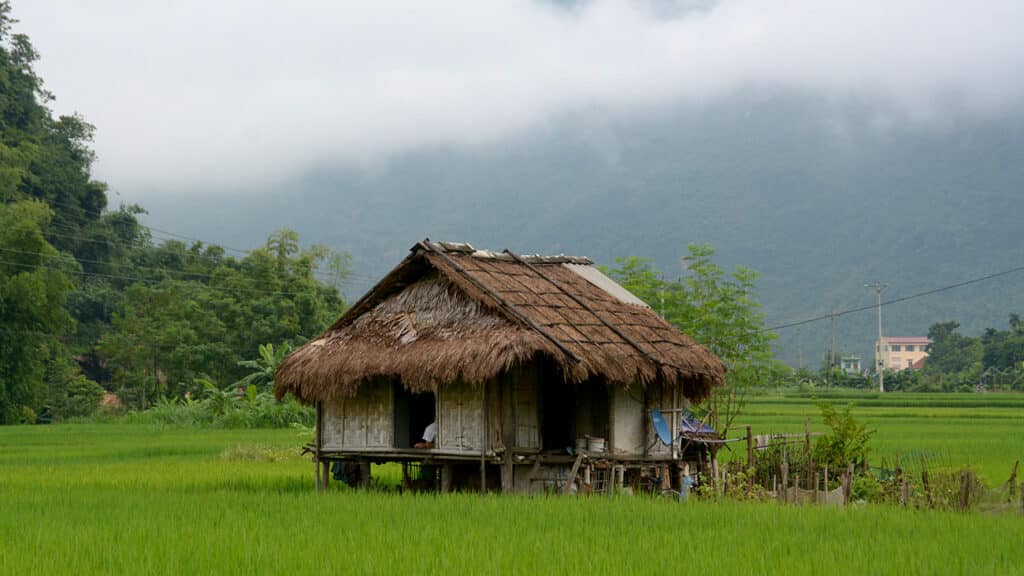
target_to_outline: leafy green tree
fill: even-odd
[[[63,347],[61,339],[72,331],[73,323],[65,308],[67,296],[72,284],[60,267],[74,270],[75,262],[63,257],[44,239],[42,231],[51,216],[49,209],[40,202],[25,201],[11,204],[0,204],[0,424],[30,419],[23,416],[37,413],[44,403],[47,395],[46,368],[52,354]]]
[[[928,331],[928,336],[932,341],[927,348],[928,354],[928,359],[925,365],[925,370],[931,373],[938,373],[949,374],[962,372],[976,365],[980,368],[984,352],[980,339],[964,336],[958,332],[959,324],[954,321],[932,324]]]

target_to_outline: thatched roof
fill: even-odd
[[[279,399],[289,392],[305,403],[350,395],[367,379],[378,376],[397,376],[410,390],[432,390],[455,379],[478,384],[533,358],[546,357],[561,370],[565,380],[578,383],[594,377],[624,388],[658,381],[681,390],[690,401],[699,401],[724,381],[725,367],[717,357],[656,315],[649,308],[596,269],[588,258],[525,256],[476,250],[470,244],[421,242],[412,247],[410,254],[321,336],[291,353],[278,368],[274,392]]]

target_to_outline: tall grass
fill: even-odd
[[[463,495],[396,495],[338,489],[323,495],[312,491],[312,465],[297,454],[303,439],[290,430],[197,430],[134,425],[65,426],[0,428],[0,574],[127,573],[292,573],[296,574],[519,573],[525,574],[660,573],[812,574],[838,573],[903,574],[1024,574],[1024,556],[1018,550],[1024,538],[1024,522],[1015,517],[905,511],[872,506],[845,509],[668,501],[625,497],[551,498]]]

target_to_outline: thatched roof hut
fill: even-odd
[[[398,378],[411,391],[435,391],[447,382],[481,383],[539,356],[557,365],[568,383],[599,378],[611,385],[628,388],[653,383],[680,390],[689,401],[699,401],[724,381],[725,367],[717,357],[659,317],[648,306],[600,272],[589,259],[563,256],[520,256],[507,251],[500,253],[478,250],[465,243],[438,243],[425,240],[412,247],[410,254],[322,335],[293,352],[283,361],[276,375],[275,394],[279,399],[289,392],[306,404],[353,396],[360,385],[376,377]]]

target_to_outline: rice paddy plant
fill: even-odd
[[[319,495],[312,490],[312,465],[297,454],[301,439],[291,430],[192,430],[133,425],[66,426],[0,428],[0,573],[290,573],[313,574],[362,573],[649,573],[653,572],[773,574],[870,573],[926,574],[945,573],[1002,574],[1024,573],[1024,558],[1017,549],[1024,538],[1024,524],[1019,517],[902,510],[883,506],[828,508],[718,502],[677,503],[660,499],[620,497],[534,497],[376,493],[342,489]]]

